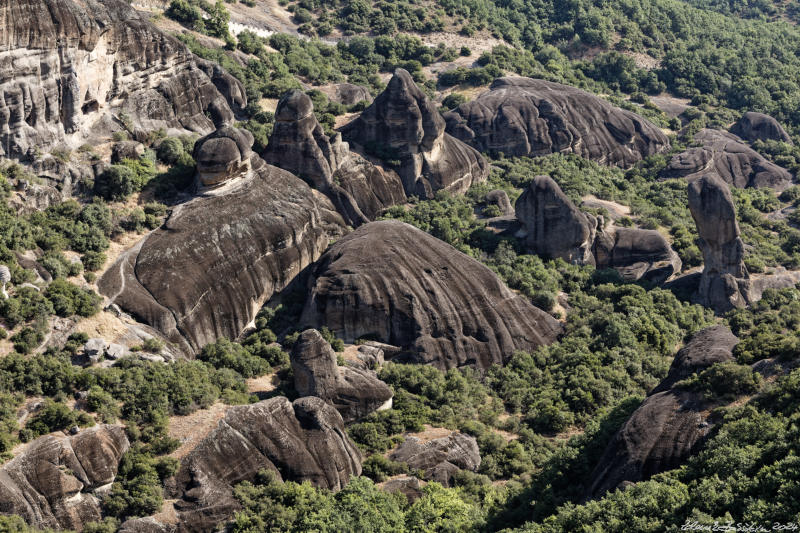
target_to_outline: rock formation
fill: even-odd
[[[347,106],[351,106],[359,102],[365,101],[370,104],[373,99],[369,91],[366,87],[349,83],[340,83],[327,87],[320,88],[331,101],[343,104]]]
[[[664,178],[684,177],[691,181],[712,172],[718,175],[720,179],[729,185],[741,188],[746,187],[770,187],[780,192],[792,185],[792,177],[789,171],[772,163],[744,143],[733,134],[718,130],[704,129],[694,135],[694,142],[700,144],[674,156],[662,174]]]
[[[337,365],[336,353],[318,331],[311,329],[303,332],[293,346],[291,357],[295,388],[300,396],[315,396],[334,406],[338,410],[345,422],[352,422],[367,415],[376,410],[390,407],[393,394],[390,388],[377,378],[374,371]]]
[[[445,122],[436,107],[416,85],[408,72],[398,68],[386,88],[358,118],[341,129],[343,138],[358,148],[382,160],[397,171],[401,178],[407,195],[415,195],[423,199],[431,198],[437,190],[446,190],[456,193],[463,193],[474,183],[485,180],[488,175],[488,164],[477,151],[445,133]]]
[[[4,42],[0,73],[0,122],[7,125],[0,134],[0,156],[29,159],[36,150],[47,151],[61,142],[75,149],[87,140],[124,128],[130,129],[136,137],[159,128],[185,130],[205,133],[234,117],[231,106],[238,108],[246,104],[243,87],[220,69],[195,58],[183,44],[157,29],[122,0],[22,0],[1,0],[0,16],[5,22],[0,29],[0,41]]]
[[[751,143],[757,140],[771,140],[784,142],[790,144],[794,144],[789,135],[776,119],[766,114],[754,112],[747,112],[731,127],[730,132]]]
[[[218,186],[176,207],[165,224],[122,255],[97,283],[102,294],[139,320],[161,332],[168,340],[190,355],[219,337],[236,338],[254,318],[263,303],[276,292],[282,289],[304,268],[315,260],[328,245],[329,240],[342,232],[343,222],[327,199],[287,172],[266,164],[255,154],[249,158],[249,171],[239,173],[239,146],[233,147],[228,136],[219,135],[206,138],[216,146],[220,138],[230,150],[231,161],[216,160],[206,166],[199,164],[200,180],[210,179]],[[217,174],[213,169],[234,168],[233,176]],[[205,143],[198,143],[197,154],[206,152]]]
[[[527,246],[535,253],[551,258],[560,258],[571,263],[594,265],[598,268],[615,268],[627,280],[643,279],[659,284],[681,270],[681,261],[664,237],[658,231],[617,227],[612,224],[604,227],[604,219],[580,211],[549,176],[537,176],[519,198],[515,206],[516,216],[525,229],[521,234]]]
[[[458,432],[454,432],[448,436],[427,441],[423,441],[416,437],[409,437],[390,455],[390,459],[407,464],[411,469],[424,471],[425,479],[436,481],[446,486],[450,486],[450,481],[453,475],[460,470],[476,471],[480,465],[481,459],[476,439],[471,436]]]
[[[254,139],[249,131],[228,126],[223,126],[196,142],[193,154],[197,167],[197,185],[202,188],[207,187],[215,187],[227,181],[246,176],[250,170],[253,153],[251,149]]]
[[[328,327],[348,343],[360,338],[370,338],[401,347],[405,358],[415,362],[432,364],[442,369],[468,365],[484,368],[504,362],[516,350],[531,350],[554,341],[561,329],[560,323],[508,289],[491,270],[445,243],[407,224],[397,221],[381,221],[364,225],[331,246],[312,269],[310,283],[311,291],[300,323],[309,327]]]
[[[744,245],[741,239],[733,201],[728,187],[716,174],[710,173],[689,183],[689,207],[696,224],[700,240],[699,244],[704,258],[704,267],[698,291],[699,303],[722,313],[734,307],[743,307],[748,303],[749,275],[744,262]]]
[[[519,77],[503,77],[494,81],[488,90],[472,101],[464,103],[445,115],[448,133],[482,151],[503,153],[508,156],[538,156],[559,152],[576,154],[603,164],[629,167],[645,157],[668,150],[669,141],[659,128],[640,116],[613,106],[605,100],[580,89],[544,80]]]
[[[561,258],[570,263],[587,264],[595,264],[592,249],[597,229],[597,221],[595,217],[582,212],[571,202],[552,178],[548,176],[536,176],[518,199],[515,205],[516,216],[525,228],[526,232],[524,239],[527,246],[536,253],[551,258]]]
[[[356,226],[374,219],[388,206],[406,202],[406,197],[400,177],[393,171],[381,169],[349,150],[348,146],[337,133],[332,140],[325,134],[314,113],[311,99],[303,92],[295,90],[286,94],[278,103],[275,116],[275,124],[268,146],[262,155],[267,162],[289,171],[303,179],[315,188],[327,194],[350,225]]]
[[[503,190],[492,190],[486,194],[484,200],[487,205],[493,205],[499,208],[502,217],[503,216],[513,215],[515,211],[511,203],[507,193]]]
[[[725,326],[715,326],[697,333],[677,355],[667,377],[648,397],[625,423],[609,444],[590,478],[587,496],[598,497],[627,483],[645,480],[658,473],[678,467],[693,453],[712,429],[708,404],[698,392],[671,388],[675,383],[716,363],[733,360],[732,350],[738,340]]]
[[[361,472],[361,454],[346,434],[341,416],[336,410],[319,398],[307,397],[291,402],[284,397],[277,397],[254,404],[231,407],[216,428],[182,460],[171,496],[180,499],[175,505],[182,531],[208,531],[231,516],[238,506],[232,492],[232,485],[247,480],[252,481],[260,470],[271,471],[279,480],[300,482],[308,481],[317,487],[338,490],[347,484],[351,476],[358,476]]]
[[[23,517],[30,526],[43,529],[82,529],[86,523],[101,520],[101,505],[96,493],[108,488],[115,479],[119,462],[122,456],[130,446],[123,427],[102,425],[82,430],[72,437],[50,435],[39,438],[28,444],[20,454],[0,468],[0,514],[15,514]]]

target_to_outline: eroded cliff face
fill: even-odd
[[[560,152],[577,154],[604,164],[628,167],[645,157],[668,150],[670,145],[667,137],[658,127],[634,113],[617,108],[601,98],[577,88],[543,80],[521,77],[505,77],[494,80],[489,91],[445,114],[448,133],[480,150],[501,152],[508,156],[537,156]]]
[[[121,457],[129,449],[129,442],[122,426],[100,425],[80,432],[72,437],[47,435],[32,442],[17,456],[0,469],[0,514],[15,514],[23,517],[29,524],[38,528],[72,529],[81,531],[86,523],[102,519],[100,501],[95,493],[114,482]]]
[[[135,134],[148,132],[159,128],[187,130],[203,133],[213,130],[214,124],[232,120],[234,115],[231,109],[246,105],[243,87],[219,68],[195,58],[183,44],[157,29],[121,0],[83,0],[0,0],[0,44],[0,156],[24,159],[62,143],[74,148],[90,139],[126,127]]]
[[[98,284],[101,293],[141,321],[159,331],[188,355],[220,337],[236,338],[254,318],[261,306],[275,293],[281,290],[323,253],[330,240],[343,233],[344,223],[328,199],[288,172],[269,165],[256,155],[251,155],[247,171],[240,173],[240,166],[216,159],[209,169],[231,168],[233,173],[226,181],[213,172],[214,189],[204,188],[203,172],[209,168],[199,166],[200,195],[176,207],[163,227],[155,231],[126,253],[103,275]],[[206,144],[229,138],[218,131],[198,142],[197,153],[202,153]],[[230,157],[239,158],[241,151],[231,148]]]

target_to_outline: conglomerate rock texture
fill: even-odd
[[[307,481],[317,487],[335,490],[343,488],[352,476],[361,474],[361,455],[354,443],[347,436],[341,416],[336,410],[321,399],[312,397],[301,398],[292,402],[281,396],[254,404],[231,407],[216,428],[182,460],[171,495],[179,500],[175,505],[179,519],[179,531],[208,531],[231,516],[239,508],[232,491],[233,485],[243,481],[253,481],[260,470],[271,471],[278,480],[302,482]]]
[[[400,178],[396,172],[376,166],[349,149],[348,143],[342,141],[339,133],[331,139],[327,136],[315,116],[311,99],[303,92],[295,89],[283,96],[276,107],[275,123],[269,144],[261,156],[269,163],[293,173],[327,195],[350,225],[356,226],[375,219],[386,207],[406,202],[407,198]]]
[[[391,405],[392,391],[383,381],[379,380],[374,371],[346,366],[338,366],[336,354],[330,345],[317,330],[310,329],[303,332],[293,346],[291,360],[295,388],[300,396],[312,396],[320,398],[332,405],[338,410],[345,422],[353,422],[381,408],[387,408]]]
[[[502,153],[508,156],[538,156],[554,153],[573,153],[603,164],[629,167],[645,157],[668,150],[670,145],[667,137],[658,127],[634,113],[617,108],[601,98],[577,88],[543,80],[521,77],[503,77],[495,80],[487,91],[444,115],[447,121],[447,132],[481,151]]]
[[[129,442],[122,426],[100,425],[86,429],[71,437],[50,435],[36,439],[13,459],[0,468],[0,514],[15,514],[23,517],[29,525],[43,529],[64,529],[81,530],[88,523],[102,518],[100,501],[94,492],[114,482],[121,457],[129,449]]]
[[[3,45],[0,55],[0,122],[7,125],[0,133],[0,156],[29,159],[36,150],[46,151],[62,142],[74,148],[96,135],[129,127],[135,135],[161,128],[207,133],[218,124],[234,119],[231,104],[236,109],[246,104],[243,87],[218,67],[195,58],[183,44],[155,28],[126,2],[119,0],[0,0],[0,41]]]
[[[346,342],[369,338],[400,347],[405,358],[415,362],[429,363],[443,369],[467,365],[483,368],[504,362],[516,350],[531,350],[554,341],[562,326],[549,315],[508,289],[490,269],[445,243],[407,224],[397,221],[380,221],[364,225],[331,246],[312,269],[310,284],[312,288],[300,323],[309,327],[328,327]]]
[[[727,132],[711,129],[703,129],[694,135],[694,142],[700,144],[674,156],[662,174],[664,178],[683,177],[691,181],[713,172],[724,182],[731,186],[740,188],[751,187],[768,187],[780,192],[792,185],[792,176],[789,171],[769,161],[742,141],[739,137]]]
[[[606,492],[633,482],[645,480],[658,473],[678,467],[697,450],[712,428],[708,402],[701,393],[672,387],[676,383],[715,364],[733,360],[732,351],[738,340],[726,326],[713,326],[697,333],[677,355],[667,377],[648,397],[625,423],[609,444],[589,480],[587,497],[600,497]]]
[[[187,354],[196,353],[206,344],[220,337],[237,338],[252,320],[265,301],[282,289],[322,254],[331,239],[343,233],[344,223],[328,200],[292,174],[267,164],[254,154],[245,175],[238,173],[209,191],[175,207],[165,224],[122,255],[98,282],[101,293],[139,320],[156,329]]]
[[[415,195],[424,199],[431,198],[436,191],[445,190],[455,193],[463,193],[473,184],[487,179],[489,169],[487,162],[476,150],[445,133],[445,122],[435,105],[416,85],[408,72],[397,68],[387,87],[359,117],[341,128],[343,138],[351,144],[380,159],[396,170],[400,177],[407,195]]]

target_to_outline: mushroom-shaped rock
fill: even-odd
[[[571,263],[586,264],[594,264],[592,248],[596,232],[597,220],[593,217],[580,211],[567,197],[555,181],[548,176],[536,176],[529,186],[518,199],[515,205],[516,218],[523,224],[526,233],[524,239],[528,247],[536,253],[551,258],[561,258]]]
[[[415,470],[423,470],[427,479],[437,481],[448,487],[452,475],[459,470],[476,471],[480,465],[481,459],[476,439],[471,436],[458,432],[454,432],[447,436],[426,441],[413,436],[407,437],[401,445],[391,454],[390,458],[395,461],[404,463]]]
[[[121,256],[99,281],[99,290],[122,309],[159,332],[185,354],[192,354],[219,337],[236,338],[254,318],[261,306],[275,293],[281,290],[322,253],[331,240],[344,231],[344,223],[328,199],[288,172],[266,164],[255,154],[249,159],[250,171],[223,187],[212,189],[176,207],[164,226],[154,231]],[[235,141],[224,135],[213,139],[224,139],[227,144]],[[240,145],[233,150],[241,154]]]
[[[734,307],[743,307],[748,303],[749,275],[744,263],[744,246],[741,239],[734,206],[729,188],[717,175],[710,173],[689,183],[689,209],[696,224],[700,240],[699,244],[704,258],[704,267],[698,291],[700,303],[721,313],[729,310]]]
[[[630,417],[610,442],[591,476],[586,493],[587,497],[597,497],[626,483],[645,480],[658,473],[678,467],[697,449],[712,428],[709,405],[702,394],[683,389],[672,388],[675,383],[707,368],[714,364],[733,360],[732,350],[738,340],[725,326],[715,326],[698,332],[676,356],[667,378],[653,390],[645,401]]]
[[[761,140],[765,141],[771,140],[794,144],[789,135],[776,119],[766,114],[755,112],[747,112],[734,124],[730,131],[734,134],[750,142]]]
[[[560,324],[550,316],[507,288],[493,272],[480,263],[443,242],[410,225],[397,221],[380,221],[364,225],[331,246],[312,270],[310,284],[311,290],[301,321],[304,326],[319,328],[327,326],[348,343],[360,338],[371,338],[402,348],[402,358],[443,368],[472,365],[484,368],[504,362],[516,350],[531,350],[554,341],[561,330]]]
[[[694,141],[700,144],[672,157],[669,164],[662,174],[663,178],[685,177],[689,182],[710,173],[716,173],[721,180],[729,185],[740,188],[749,187],[768,187],[780,192],[792,185],[792,177],[790,172],[769,161],[747,145],[738,137],[730,133],[712,129],[704,129],[694,135]]]
[[[252,134],[247,130],[224,126],[201,139],[196,143],[193,154],[197,165],[197,175],[200,187],[214,187],[232,179],[245,176],[249,172],[252,153],[251,147],[254,141]]]
[[[447,121],[447,132],[483,152],[501,152],[509,156],[537,156],[561,152],[573,153],[604,164],[628,167],[648,156],[668,150],[670,145],[667,137],[658,127],[636,114],[613,106],[605,100],[578,88],[538,79],[519,77],[504,77],[495,80],[487,91],[444,115]]]
[[[337,365],[336,355],[331,346],[318,331],[311,329],[303,332],[293,346],[291,357],[295,388],[300,396],[316,396],[334,406],[338,410],[345,422],[352,422],[367,415],[376,410],[390,406],[393,393],[385,383],[379,380],[374,372],[368,370]]]
[[[407,195],[416,195],[422,198],[431,198],[436,191],[444,189],[456,193],[465,192],[472,184],[487,179],[489,168],[485,160],[477,151],[445,133],[445,122],[432,101],[417,87],[409,73],[403,69],[396,69],[386,88],[358,118],[341,129],[344,139],[377,157],[396,169],[401,178]]]
[[[95,494],[96,490],[113,482],[122,456],[130,446],[123,427],[118,426],[101,425],[82,430],[72,437],[50,435],[39,438],[30,443],[13,459],[0,468],[0,513],[21,515],[32,527],[44,529],[62,529],[81,530],[87,523],[100,520],[102,516],[100,501]]]
[[[341,140],[341,136],[337,134],[331,139],[326,135],[313,112],[313,104],[309,96],[298,90],[293,90],[282,97],[276,109],[275,124],[269,143],[262,155],[267,162],[293,173],[327,195],[350,225],[356,226],[374,219],[387,207],[407,201],[399,176],[394,171],[381,169],[349,150],[349,145]]]
[[[279,480],[302,482],[307,481],[317,487],[335,490],[343,488],[352,476],[361,474],[361,456],[356,446],[348,437],[341,417],[336,410],[321,399],[312,397],[300,398],[292,403],[284,397],[276,397],[254,404],[231,407],[219,425],[185,457],[177,474],[172,496],[179,499],[175,506],[180,520],[187,531],[208,531],[231,516],[240,507],[233,495],[233,485],[245,481],[253,481],[260,470],[270,471]]]

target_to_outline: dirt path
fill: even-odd
[[[207,436],[213,431],[224,417],[230,406],[219,402],[206,409],[199,410],[189,415],[170,417],[168,432],[169,437],[179,440],[181,444],[178,449],[172,452],[169,456],[180,459],[187,455]]]

